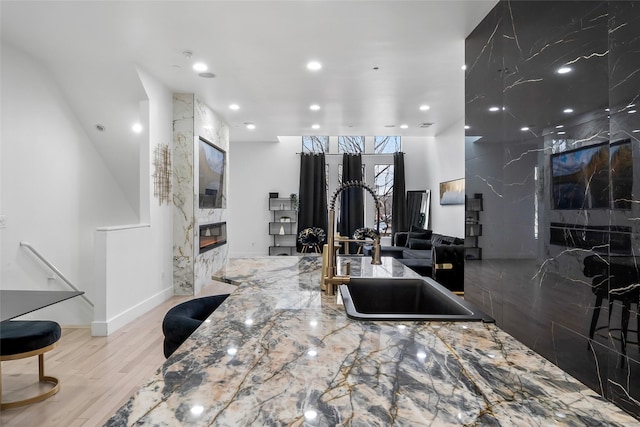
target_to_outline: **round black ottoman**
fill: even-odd
[[[214,311],[222,304],[229,294],[220,295],[197,298],[181,303],[170,309],[164,317],[162,326],[164,337],[164,354],[166,358],[172,355],[178,348],[207,318]]]
[[[58,323],[51,321],[6,321],[0,323],[0,361],[16,360],[38,355],[39,361],[39,382],[51,383],[54,387],[43,393],[23,400],[8,402],[0,402],[0,409],[10,409],[41,401],[58,392],[59,388],[59,380],[54,377],[44,375],[44,353],[54,349],[61,336],[61,329]]]

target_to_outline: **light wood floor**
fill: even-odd
[[[63,334],[57,348],[45,354],[45,374],[57,377],[60,381],[60,391],[45,401],[20,408],[11,409],[0,412],[0,425],[4,427],[23,426],[100,426],[141,386],[152,376],[165,360],[163,353],[163,337],[161,325],[165,313],[173,306],[191,297],[174,297],[107,337],[91,337],[90,328],[63,328]],[[3,400],[14,400],[24,393],[37,393],[37,357],[22,360],[2,362],[2,386]],[[206,286],[198,296],[213,295],[233,292],[236,287],[218,281]]]

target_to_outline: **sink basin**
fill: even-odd
[[[339,287],[348,318],[367,320],[415,320],[438,321],[480,321],[493,323],[494,319],[484,313],[468,302],[454,294],[430,278],[351,278],[349,284],[344,284]]]

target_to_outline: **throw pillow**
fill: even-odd
[[[418,239],[429,240],[431,237],[431,233],[430,231],[426,231],[424,232],[410,232],[408,233],[406,246],[408,247],[409,245],[409,240],[414,239]]]
[[[408,245],[409,249],[422,250],[428,250],[432,248],[432,246],[431,241],[427,239],[411,238],[409,239],[408,240]]]
[[[426,229],[420,227],[415,225],[411,225],[409,231],[412,232],[425,232],[432,233],[432,230]]]

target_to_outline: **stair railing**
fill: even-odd
[[[30,244],[26,242],[22,241],[19,245],[26,248],[42,262],[50,269],[51,269],[56,276],[74,290],[79,292],[80,290],[75,286],[62,274],[58,268],[48,261]],[[92,308],[94,305],[83,293],[81,296]]]

